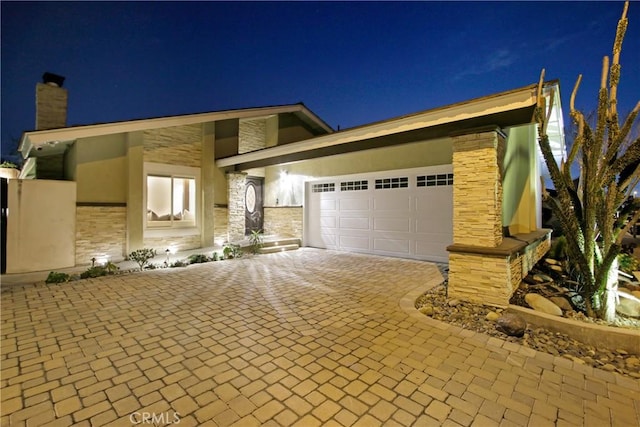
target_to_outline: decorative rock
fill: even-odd
[[[626,359],[626,365],[630,367],[639,366],[640,366],[640,359],[637,357],[636,357],[633,356]]]
[[[533,309],[551,315],[562,316],[562,310],[555,304],[553,302],[538,294],[528,293],[525,297],[525,302]]]
[[[615,370],[615,366],[607,363],[600,368],[602,369],[610,372]]]
[[[510,313],[506,313],[496,320],[496,329],[501,332],[509,336],[522,337],[524,334],[527,325],[525,320],[521,317],[515,314]]]
[[[500,318],[500,315],[497,313],[493,311],[489,311],[486,316],[485,319],[489,321],[495,321]]]
[[[550,258],[546,258],[545,261],[547,264],[552,265],[560,265],[560,261]]]
[[[549,298],[551,302],[558,306],[561,310],[565,311],[569,311],[573,310],[573,306],[571,304],[565,297],[559,296],[555,296]]]
[[[454,307],[460,305],[460,300],[456,299],[452,299],[448,301],[448,305],[451,307]]]
[[[620,298],[620,303],[616,307],[616,312],[622,315],[635,318],[640,318],[640,304],[637,300],[626,298]]]
[[[540,274],[535,274],[532,279],[538,283],[552,282],[553,280],[551,277],[545,274],[539,273]]]
[[[432,306],[424,306],[419,309],[419,311],[423,314],[424,314],[428,316],[432,316],[434,314],[434,310]]]
[[[564,271],[562,267],[559,265],[552,265],[551,264],[550,269],[555,271],[558,272],[562,272]]]

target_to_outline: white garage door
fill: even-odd
[[[452,165],[336,177],[305,182],[305,200],[304,245],[313,247],[444,262],[449,261],[446,247],[452,243],[452,216],[453,182]]]

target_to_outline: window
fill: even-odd
[[[146,222],[147,228],[164,228],[195,227],[197,223],[196,213],[198,208],[197,197],[197,175],[198,168],[184,168],[159,165],[146,166]]]
[[[341,182],[341,191],[350,191],[367,190],[368,188],[368,183],[367,179],[362,181],[353,181]]]
[[[440,174],[434,175],[418,176],[416,183],[417,187],[443,186],[448,185],[453,185],[453,174]]]
[[[325,183],[321,184],[313,184],[312,187],[312,192],[316,193],[321,192],[331,192],[335,191],[335,184],[333,183]]]
[[[375,188],[378,189],[404,188],[408,188],[408,177],[402,177],[398,178],[375,179]]]

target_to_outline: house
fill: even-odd
[[[61,84],[45,80],[37,85],[37,123],[46,123],[38,130],[24,133],[19,149],[26,161],[20,179],[9,182],[9,219],[7,272],[46,270],[90,263],[91,258],[121,259],[132,250],[150,246],[160,252],[205,247],[241,239],[252,230],[261,229],[267,234],[300,238],[304,246],[446,262],[450,262],[450,294],[502,305],[522,277],[548,249],[550,231],[541,229],[541,176],[543,170],[538,153],[533,113],[537,100],[537,84],[473,100],[336,132],[302,104],[224,111],[72,127],[66,127],[66,91]],[[562,115],[557,81],[545,84],[543,94],[554,107],[549,131],[558,160],[564,155]]]

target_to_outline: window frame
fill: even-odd
[[[182,235],[199,234],[202,215],[201,212],[201,193],[200,180],[201,172],[200,168],[176,165],[153,163],[145,162],[143,170],[143,212],[144,234],[148,237],[157,237],[175,235]],[[186,222],[176,221],[172,218],[167,224],[163,224],[164,221],[151,221],[148,217],[148,180],[149,176],[154,176],[171,178],[171,200],[170,205],[173,206],[173,189],[174,179],[195,179],[195,203],[194,220]]]

